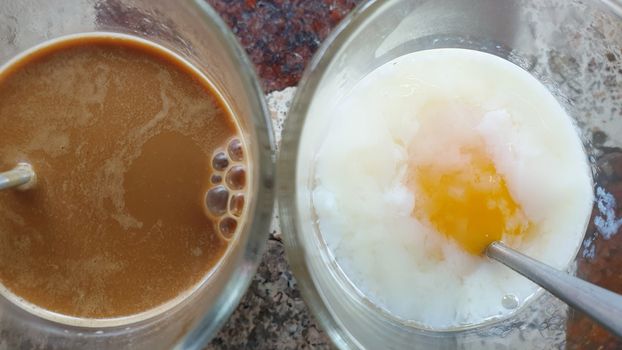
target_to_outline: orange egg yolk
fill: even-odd
[[[474,255],[483,254],[487,246],[494,241],[510,236],[523,236],[529,229],[531,224],[520,206],[512,197],[504,179],[497,171],[494,164],[487,154],[479,147],[466,147],[461,149],[461,155],[467,164],[461,162],[460,166],[447,166],[447,164],[423,164],[411,166],[410,179],[414,180],[416,202],[413,214],[419,221],[427,223],[436,230],[454,241],[467,252]]]

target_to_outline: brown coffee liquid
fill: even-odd
[[[244,172],[243,149],[235,121],[209,83],[187,64],[161,48],[129,37],[91,35],[57,41],[38,49],[16,61],[0,73],[0,170],[7,170],[24,161],[33,165],[39,181],[33,190],[0,190],[0,282],[17,296],[44,309],[71,316],[87,318],[110,318],[140,313],[171,300],[203,280],[223,255],[239,221],[238,199],[230,205],[229,198],[242,196],[246,179],[238,176],[231,180],[228,173],[239,168]],[[206,193],[220,187],[220,196],[214,199]],[[213,169],[218,157],[226,165]]]

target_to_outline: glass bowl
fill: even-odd
[[[351,285],[336,266],[318,232],[310,199],[314,156],[330,120],[328,111],[367,73],[396,57],[420,50],[436,48],[469,48],[493,54],[515,63],[539,79],[553,94],[576,122],[592,167],[595,196],[594,209],[583,243],[569,272],[618,292],[622,292],[622,235],[616,234],[622,224],[616,203],[622,202],[622,46],[621,6],[613,1],[583,0],[375,0],[361,4],[342,22],[323,44],[308,67],[299,86],[284,127],[282,143],[277,169],[281,223],[288,257],[304,297],[316,317],[336,346],[342,348],[502,349],[511,348],[545,349],[556,348],[620,348],[622,344],[585,318],[544,291],[511,316],[472,327],[448,331],[434,331],[415,327],[388,316],[372,304]]]
[[[138,349],[168,348],[201,349],[230,315],[247,288],[261,258],[272,214],[274,161],[271,124],[260,85],[251,63],[231,32],[213,9],[203,0],[166,1],[162,0],[68,0],[58,1],[26,0],[0,2],[0,66],[21,52],[46,41],[63,36],[93,32],[106,32],[132,35],[154,42],[176,53],[204,73],[220,93],[238,120],[246,143],[249,162],[247,219],[242,225],[223,259],[209,277],[189,297],[162,313],[134,322],[119,322],[115,325],[95,322],[88,327],[63,324],[37,317],[0,296],[0,348],[35,348],[58,349],[76,348],[103,349],[133,348]]]

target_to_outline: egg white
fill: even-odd
[[[487,154],[505,180],[511,195],[532,222],[536,223],[537,232],[531,240],[511,242],[514,247],[535,258],[561,269],[567,268],[574,257],[582,240],[593,201],[591,176],[582,144],[572,120],[553,96],[539,81],[517,66],[493,55],[465,49],[437,49],[417,52],[402,56],[377,68],[360,81],[332,112],[330,129],[316,155],[312,199],[321,234],[338,263],[349,279],[370,301],[399,318],[439,330],[475,324],[515,312],[502,305],[503,296],[516,296],[520,308],[537,290],[537,286],[511,270],[487,259],[466,253],[452,241],[411,216],[417,197],[406,184],[408,165],[414,161],[440,160],[452,164],[463,162],[455,144],[468,133],[484,138]],[[431,135],[421,133],[422,108],[431,101],[469,106],[441,131]]]

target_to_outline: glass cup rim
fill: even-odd
[[[349,332],[340,325],[338,320],[333,316],[322,299],[320,292],[313,281],[310,270],[305,259],[308,248],[296,237],[300,234],[296,193],[297,158],[300,145],[300,138],[310,103],[325,75],[327,69],[334,60],[343,44],[372,16],[391,0],[368,0],[359,4],[339,23],[322,43],[305,69],[302,76],[283,127],[280,151],[277,163],[277,199],[279,203],[279,216],[287,258],[296,279],[303,298],[309,307],[310,311],[327,334],[331,342],[340,349],[350,346],[364,348]],[[603,12],[610,12],[622,20],[622,3],[615,0],[587,0],[588,5],[601,8]],[[479,325],[463,329],[435,331],[422,328],[415,330],[424,334],[435,336],[474,332],[480,329]],[[488,320],[482,326],[491,325]]]

